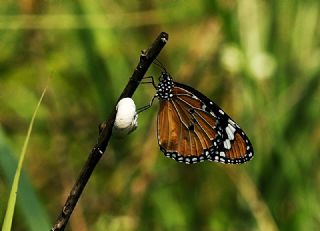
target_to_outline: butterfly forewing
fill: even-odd
[[[233,164],[246,162],[253,157],[253,149],[249,140],[245,134],[235,122],[220,108],[213,102],[201,93],[190,87],[179,83],[173,82],[171,77],[168,73],[163,73],[162,80],[158,86],[157,91],[157,96],[160,102],[160,109],[158,115],[158,142],[165,155],[181,162],[188,163],[196,163],[205,160],[210,160],[225,163],[229,163]]]

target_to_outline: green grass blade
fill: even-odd
[[[9,198],[6,212],[2,228],[2,231],[10,231],[11,229],[14,212],[14,210],[16,202],[17,195],[19,182],[23,163],[26,151],[30,137],[33,125],[36,115],[46,91],[47,87],[45,87],[43,91],[39,101],[34,112],[30,123],[29,126],[26,138],[21,152],[16,172],[14,178]]]
[[[35,231],[50,230],[51,221],[45,207],[44,206],[41,199],[33,186],[31,181],[25,172],[22,170],[20,178],[19,187],[19,196],[16,203],[20,218],[25,224],[26,229],[30,231]],[[0,127],[0,176],[7,181],[9,186],[11,184],[19,161],[15,158],[16,156],[11,147],[8,137]],[[5,211],[3,210],[6,206],[4,196],[4,194],[1,194],[0,203],[1,206],[0,211],[1,223],[3,220]]]

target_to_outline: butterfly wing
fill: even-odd
[[[175,82],[172,91],[173,97],[166,100],[160,100],[160,109],[158,115],[158,141],[160,148],[166,156],[170,157],[180,162],[188,163],[195,163],[207,160],[231,164],[243,163],[249,160],[253,157],[253,148],[247,136],[237,124],[220,108],[216,104],[201,93],[194,89],[186,85]]]

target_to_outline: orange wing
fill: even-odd
[[[193,116],[186,107],[182,107],[181,102],[177,102],[170,100],[160,102],[160,110],[158,116],[158,135],[159,145],[164,148],[168,152],[176,152],[185,157],[193,157],[191,156],[199,157],[204,154],[202,150],[208,150],[212,145],[212,141],[216,136],[213,126],[208,124],[201,115],[202,114],[207,117],[209,117],[202,112]],[[211,118],[207,118],[212,120],[213,123],[215,121]]]

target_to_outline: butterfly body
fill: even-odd
[[[155,96],[159,99],[160,105],[157,121],[158,143],[162,152],[168,157],[187,164],[197,163],[206,160],[230,164],[244,163],[253,157],[253,148],[248,138],[238,125],[216,104],[201,93],[191,87],[180,83],[174,82],[171,76],[167,72],[163,72],[159,79],[160,81],[157,87],[157,92]]]

